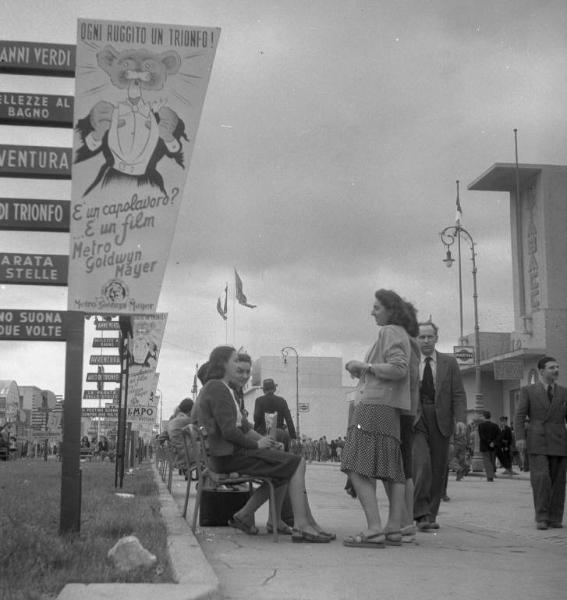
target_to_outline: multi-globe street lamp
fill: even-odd
[[[296,349],[290,346],[287,346],[283,348],[282,347],[281,352],[284,364],[288,365],[287,364],[287,358],[290,351],[294,353],[296,358],[296,429],[297,439],[301,438],[300,437],[300,431],[299,408],[299,355]]]

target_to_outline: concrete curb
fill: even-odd
[[[176,584],[152,584],[148,583],[132,584],[98,584],[67,584],[58,596],[57,600],[129,600],[197,600],[217,600],[221,598],[219,581],[203,552],[187,521],[183,518],[168,489],[153,464],[154,475],[159,487],[159,499],[163,516],[168,532],[168,549]]]

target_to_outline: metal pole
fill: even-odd
[[[163,394],[161,390],[162,389],[158,389],[160,400],[160,417],[159,430],[160,436],[162,432],[163,412]]]
[[[61,487],[60,534],[80,531],[81,505],[80,435],[81,431],[82,390],[84,338],[84,314],[77,311],[69,311],[66,347],[65,378],[65,398],[63,408],[63,439],[61,452],[62,470]]]
[[[296,409],[297,435],[297,439],[300,440],[300,429],[299,406],[299,356],[296,350]]]
[[[472,264],[473,268],[472,272],[473,276],[473,293],[474,315],[475,345],[475,388],[476,392],[475,399],[475,409],[479,414],[484,408],[482,400],[483,397],[482,392],[481,367],[480,344],[480,333],[479,328],[478,305],[477,278],[477,270],[475,256],[476,255],[474,242],[471,237]]]
[[[289,346],[282,348],[281,352],[285,364],[287,364],[287,359],[288,351],[292,351],[295,355],[296,359],[296,430],[297,438],[299,439],[300,430],[299,409],[299,353],[294,347]]]
[[[462,275],[461,246],[461,228],[459,224],[457,227],[458,259],[458,269],[459,291],[459,303],[460,325],[460,334],[459,341],[462,346],[464,343],[463,312],[463,298]]]

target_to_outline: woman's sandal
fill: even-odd
[[[336,534],[334,533],[326,532],[322,530],[317,530],[319,535],[321,535],[329,538],[330,541],[332,541],[336,539]]]
[[[401,531],[390,531],[385,533],[385,544],[392,546],[402,546],[402,535]]]
[[[416,538],[416,527],[413,525],[409,525],[401,528],[402,540],[403,543],[411,543],[415,542]]]
[[[278,533],[284,535],[292,535],[293,531],[293,528],[287,525],[283,526],[285,527],[278,527]],[[272,534],[273,532],[273,527],[271,523],[266,523],[266,529],[268,534]]]
[[[385,548],[386,542],[386,537],[384,532],[380,532],[368,535],[361,533],[355,536],[350,536],[343,540],[343,546],[349,547],[372,548]]]
[[[228,520],[228,525],[232,527],[236,528],[242,531],[248,535],[257,535],[259,532],[258,528],[253,525],[254,524],[249,524],[243,521],[234,515],[231,519]]]
[[[294,527],[292,535],[292,542],[297,543],[328,543],[331,541],[329,537],[318,534],[314,534],[301,530],[295,529]]]

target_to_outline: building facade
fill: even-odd
[[[482,399],[481,406],[491,411],[495,417],[505,415],[512,421],[521,387],[538,380],[537,361],[546,354],[555,357],[563,369],[567,369],[567,253],[567,237],[564,232],[567,221],[567,167],[547,165],[518,165],[497,163],[468,186],[470,190],[508,192],[510,197],[510,220],[512,247],[514,332],[506,333],[480,333],[480,356]],[[468,399],[469,421],[474,417],[479,407],[475,397],[475,366],[462,366],[462,372]],[[465,344],[474,346],[474,333],[464,340]],[[560,383],[567,384],[567,379],[560,374]]]

